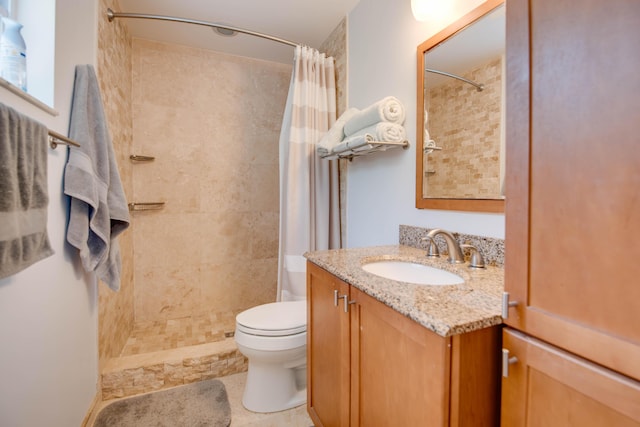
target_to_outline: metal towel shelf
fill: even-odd
[[[406,150],[410,146],[409,142],[407,140],[400,142],[393,142],[373,141],[368,144],[372,147],[366,150],[358,151],[349,150],[339,153],[331,152],[325,155],[319,156],[324,159],[329,159],[329,160],[337,158],[342,159],[347,159],[351,161],[354,157],[358,157],[381,151],[385,151],[391,148],[401,147]]]

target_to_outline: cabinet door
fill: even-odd
[[[307,381],[308,411],[316,427],[347,427],[349,423],[349,344],[349,315],[343,311],[343,298],[336,306],[335,299],[349,293],[349,285],[312,263],[307,263],[307,285],[308,307],[307,340]]]
[[[352,288],[351,322],[352,350],[351,376],[352,385],[351,425],[367,427],[418,426],[424,427],[448,425],[450,360],[449,339],[440,337],[413,321],[356,289]]]
[[[511,329],[504,329],[503,346],[517,361],[509,366],[508,375],[502,382],[502,425],[510,427],[610,427],[640,427],[640,382],[625,377]]]
[[[640,2],[636,0],[583,0],[578,3],[568,0],[509,0],[507,7],[507,151],[506,246],[505,287],[517,305],[510,309],[506,324],[636,379],[640,379],[640,244],[636,241],[640,233],[640,146],[638,142],[640,101],[640,30]]]
[[[500,370],[501,326],[496,326],[456,335],[451,338],[450,420],[449,427],[494,427],[499,425],[500,403]]]

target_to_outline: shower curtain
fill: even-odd
[[[303,254],[308,251],[338,248],[340,244],[338,168],[337,161],[321,160],[316,153],[316,144],[336,121],[336,103],[334,62],[332,57],[328,57],[314,49],[299,46],[295,48],[293,71],[280,137],[280,228],[278,272],[278,291],[277,300],[282,301],[306,299],[306,264]]]

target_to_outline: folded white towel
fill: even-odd
[[[401,102],[393,96],[388,96],[355,114],[344,126],[344,132],[345,136],[350,136],[358,132],[363,129],[380,122],[385,122],[403,124],[405,119],[405,109]]]
[[[348,120],[350,120],[353,116],[359,112],[359,110],[355,108],[350,108],[342,114],[320,140],[317,144],[317,153],[322,156],[326,155],[331,151],[333,147],[340,143],[344,138],[344,127]]]

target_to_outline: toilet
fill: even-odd
[[[235,341],[240,352],[248,358],[248,373],[242,401],[244,407],[251,411],[263,413],[280,411],[298,406],[306,403],[306,300],[269,303],[254,307],[239,313],[236,317]]]

